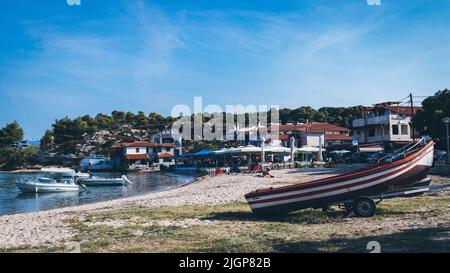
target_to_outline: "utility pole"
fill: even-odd
[[[449,131],[450,118],[446,117],[442,119],[442,122],[445,124],[446,128],[446,134],[447,152],[447,164],[449,164],[450,166],[450,148]]]
[[[413,96],[411,92],[410,95],[410,99],[411,115],[411,124],[412,136],[414,142],[415,140],[415,132],[413,124],[414,109],[413,102]]]

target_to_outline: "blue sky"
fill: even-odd
[[[382,6],[369,6],[365,0],[340,1],[328,0],[267,1],[263,0],[193,0],[187,1],[81,0],[81,6],[68,6],[65,0],[32,1],[26,0],[3,0],[0,12],[0,126],[17,119],[23,126],[27,137],[40,137],[56,118],[88,114],[109,113],[113,110],[155,112],[168,115],[174,105],[182,103],[193,106],[193,96],[202,96],[204,104],[265,104],[291,108],[307,105],[315,107],[369,104],[385,100],[404,98],[411,91],[418,95],[428,95],[450,86],[450,1],[444,0],[381,0]]]

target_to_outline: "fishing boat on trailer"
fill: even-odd
[[[275,188],[263,189],[248,193],[245,197],[253,212],[259,214],[270,214],[293,211],[308,208],[324,208],[336,204],[344,206],[349,211],[353,211],[356,216],[367,217],[373,216],[376,208],[375,200],[382,200],[389,197],[405,197],[422,193],[431,181],[427,176],[429,170],[433,163],[434,142],[427,138],[423,138],[418,141],[414,141],[391,154],[378,160],[378,165],[348,173],[304,183]]]

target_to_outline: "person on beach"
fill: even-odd
[[[261,177],[268,177],[273,178],[274,176],[270,174],[270,168],[266,168],[268,169],[262,171]]]

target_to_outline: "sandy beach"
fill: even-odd
[[[161,192],[98,203],[39,212],[4,216],[0,216],[0,249],[14,249],[28,247],[47,247],[61,245],[72,240],[78,233],[68,223],[67,219],[83,219],[94,213],[139,207],[177,207],[187,205],[208,205],[227,204],[235,202],[245,202],[244,195],[249,192],[256,189],[303,182],[326,177],[347,170],[343,169],[292,169],[272,171],[274,178],[262,178],[255,175],[226,175],[210,177],[209,176],[201,177],[195,182],[181,187]],[[446,215],[443,220],[448,221]]]
[[[273,171],[274,178],[261,178],[254,175],[227,175],[211,177],[200,177],[197,181],[185,186],[161,192],[98,203],[39,212],[4,216],[0,216],[0,248],[12,248],[60,244],[70,240],[75,235],[64,220],[73,217],[81,217],[92,212],[121,209],[129,207],[142,206],[149,207],[195,205],[207,205],[220,204],[241,201],[245,201],[244,194],[256,189],[285,184],[297,183],[328,176],[330,175],[330,170],[321,170],[301,171],[293,169],[287,170]]]

